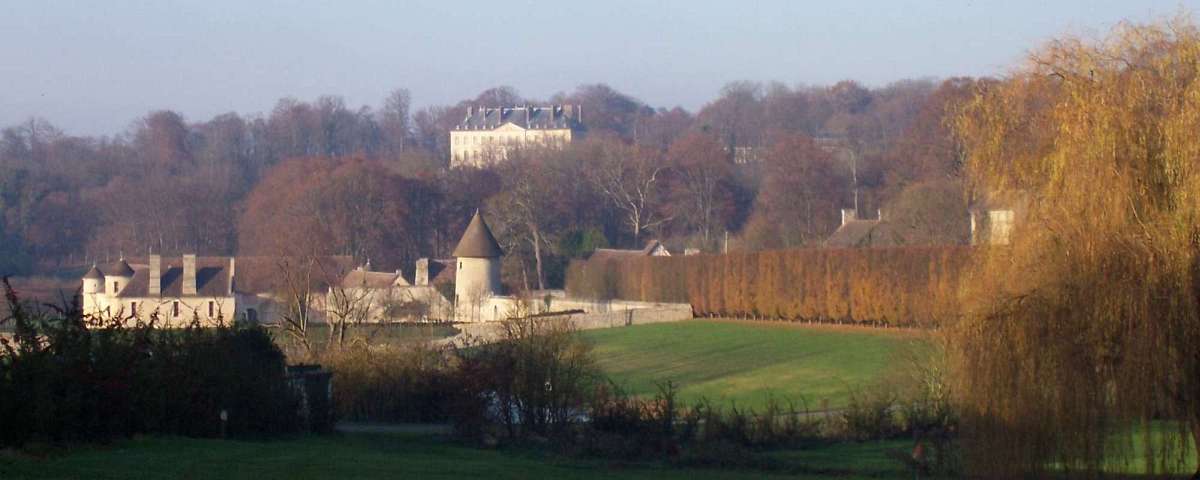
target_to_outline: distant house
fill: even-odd
[[[589,256],[589,260],[619,259],[635,257],[671,256],[671,254],[659,240],[651,240],[641,249],[597,249]]]
[[[465,117],[450,133],[451,168],[463,166],[482,166],[507,159],[511,149],[534,145],[552,147],[561,146],[571,142],[575,133],[582,129],[582,107],[577,105],[553,105],[549,106],[521,106],[490,108],[469,108]]]
[[[1020,192],[1000,192],[982,196],[974,201],[969,209],[970,219],[970,244],[975,245],[1005,245],[1010,243],[1015,225],[1019,218],[1023,216],[1028,202],[1028,196]]]
[[[843,248],[866,247],[883,247],[903,245],[905,243],[901,234],[890,224],[882,219],[882,212],[874,219],[859,219],[854,209],[841,209],[841,224],[838,228],[825,242],[825,247]]]

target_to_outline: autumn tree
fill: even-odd
[[[1108,465],[1142,455],[1150,472],[1181,468],[1187,447],[1200,448],[1200,237],[1200,102],[1200,32],[1189,19],[1154,25],[1120,25],[1103,41],[1060,38],[1037,50],[1026,65],[997,84],[980,89],[955,120],[964,148],[971,187],[990,192],[1019,192],[1031,199],[1007,246],[984,250],[975,275],[965,285],[968,305],[961,320],[950,326],[950,357],[973,469],[980,474],[1011,477],[1036,474],[1056,464],[1095,476]]]
[[[757,197],[747,233],[752,243],[769,248],[782,248],[819,244],[838,227],[840,209],[846,205],[850,195],[850,181],[829,152],[821,148],[810,138],[802,134],[793,134],[776,141],[765,159],[763,186]]]
[[[967,242],[970,232],[967,198],[961,180],[952,178],[928,180],[912,184],[902,191],[888,204],[885,215],[892,228],[908,245],[961,245]]]
[[[719,142],[709,134],[693,133],[676,141],[668,151],[667,159],[672,168],[670,195],[671,214],[689,231],[697,233],[706,246],[712,246],[715,233],[722,231],[733,208],[733,199],[731,181],[733,164]]]
[[[370,260],[387,268],[396,268],[410,263],[430,249],[431,219],[419,213],[435,200],[436,192],[424,182],[403,177],[389,171],[377,162],[359,158],[340,159],[313,157],[286,161],[268,171],[262,182],[247,198],[244,212],[238,224],[239,251],[255,254],[282,255],[314,253],[320,255],[348,254],[361,261]]]

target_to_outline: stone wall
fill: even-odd
[[[570,322],[579,330],[585,330],[623,327],[627,326],[684,321],[692,318],[692,311],[689,304],[662,304],[651,308],[628,309],[598,313],[580,313],[564,315],[560,318]],[[439,341],[439,343],[461,345],[478,342],[491,342],[498,338],[502,330],[502,324],[498,322],[481,322],[455,325],[460,329],[460,334]]]

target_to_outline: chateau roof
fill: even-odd
[[[103,279],[104,275],[94,264],[85,274],[82,278],[85,279]]]
[[[235,257],[233,289],[237,294],[258,294],[275,292],[284,287],[285,279],[281,272],[289,266],[290,259],[279,257],[251,256],[247,257]],[[216,257],[197,257],[196,268],[197,297],[228,297],[230,279],[229,264],[230,257],[220,256]],[[304,281],[311,291],[327,290],[331,282],[343,281],[346,274],[352,269],[353,259],[348,256],[327,256],[316,258]],[[162,257],[160,269],[160,297],[182,298],[183,271],[181,257]],[[132,298],[149,296],[149,267],[148,263],[134,263],[130,283],[119,292],[118,297]]]
[[[123,257],[114,267],[111,271],[111,276],[120,277],[130,277],[134,275],[134,271]]]
[[[468,109],[468,113],[460,123],[456,126],[454,130],[489,130],[497,128],[507,123],[512,123],[523,128],[537,130],[575,128],[579,123],[579,107],[570,105],[557,105],[555,106],[529,106]]]
[[[452,254],[455,258],[498,258],[502,256],[503,252],[480,213],[477,210]]]
[[[196,275],[197,290],[196,297],[228,297],[228,257],[196,257]],[[160,272],[161,297],[182,298],[183,273],[182,259],[178,257],[163,257]],[[134,265],[134,272],[128,285],[122,288],[117,297],[133,298],[149,296],[149,263]]]

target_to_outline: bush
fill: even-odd
[[[32,440],[51,442],[101,441],[142,432],[196,436],[253,436],[294,431],[299,425],[296,399],[286,379],[284,357],[266,332],[256,326],[242,325],[200,328],[197,321],[187,328],[172,330],[153,328],[153,322],[126,328],[120,321],[104,322],[84,318],[76,305],[46,311],[22,303],[4,281],[10,315],[3,321],[13,326],[13,339],[0,341],[0,414],[5,427],[0,429],[0,446],[20,446]],[[223,429],[220,412],[227,412],[227,421]]]
[[[838,423],[832,426],[834,434],[843,438],[858,441],[891,439],[902,432],[894,411],[897,405],[897,395],[889,388],[878,386],[873,388],[855,390],[851,392],[850,404],[837,416]]]
[[[413,342],[401,347],[379,347],[357,344],[325,352],[321,363],[333,373],[336,386],[333,393],[335,409],[339,418],[357,421],[386,422],[442,422],[450,419],[450,410],[456,387],[446,354],[426,343]]]
[[[459,397],[453,402],[456,427],[460,433],[474,435],[489,426],[498,427],[494,433],[513,438],[560,433],[582,418],[595,386],[601,377],[591,353],[591,346],[576,335],[572,326],[566,319],[557,317],[537,317],[508,320],[503,323],[500,338],[495,341],[458,350],[455,376]]]

